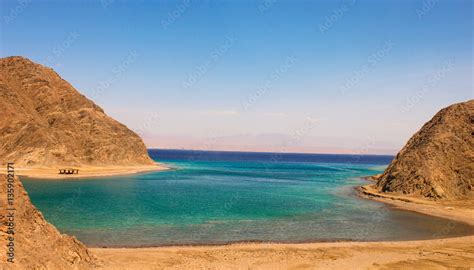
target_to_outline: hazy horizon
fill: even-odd
[[[336,142],[344,141],[339,138],[327,138],[307,137],[300,141],[296,141],[290,136],[286,136],[275,134],[264,134],[257,136],[240,135],[225,137],[214,137],[216,138],[186,136],[185,138],[176,135],[160,136],[156,136],[148,137],[148,135],[140,134],[149,149],[185,150],[208,151],[251,152],[278,153],[293,153],[316,154],[338,154],[361,155],[394,155],[402,148],[381,148],[374,146],[375,142],[368,140],[364,142],[351,141],[355,144],[361,146],[357,148],[346,147],[349,143],[342,144],[341,146],[335,146]],[[260,145],[256,145],[258,141]],[[181,147],[174,147],[178,145]]]
[[[395,154],[418,129],[443,107],[473,98],[472,1],[314,1],[258,1],[224,2],[183,0],[175,2],[159,1],[121,1],[109,0],[78,2],[26,1],[1,1],[0,6],[0,57],[20,55],[52,68],[79,91],[102,107],[108,115],[123,123],[142,136],[148,148],[273,152],[368,154]]]

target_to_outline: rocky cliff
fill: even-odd
[[[394,192],[402,194],[407,194],[434,199],[474,199],[474,99],[466,102],[455,104],[441,110],[415,134],[411,138],[384,172],[378,179],[376,186],[383,192]]]
[[[150,165],[154,162],[149,158],[145,145],[139,136],[125,126],[105,114],[103,110],[76,90],[53,70],[22,57],[8,57],[0,59],[0,163],[15,162],[17,167],[37,167],[76,166],[89,165],[94,166]]]
[[[8,207],[16,210],[7,212],[7,178],[5,175],[0,175],[0,244],[1,248],[0,257],[0,269],[91,269],[95,264],[96,259],[91,255],[84,245],[73,237],[60,234],[55,227],[45,221],[42,215],[31,203],[27,194],[18,178],[14,178],[13,186],[8,187],[12,191],[13,197],[12,205]],[[13,243],[12,257],[7,255],[7,244]],[[13,259],[13,263],[7,261],[7,256]],[[13,219],[9,215],[10,212],[14,213]],[[9,241],[8,237],[13,236],[13,241]],[[9,226],[12,221],[14,222],[14,227]],[[15,234],[7,233],[9,230]]]

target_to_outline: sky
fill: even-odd
[[[108,0],[86,1],[4,1],[0,1],[0,57],[20,55],[52,68],[79,91],[102,107],[106,113],[140,134],[149,148],[323,153],[395,154],[418,129],[443,107],[473,98],[473,1],[444,1],[440,0],[400,1],[292,1],[270,0],[244,1],[130,1]]]

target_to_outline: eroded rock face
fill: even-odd
[[[405,194],[417,195],[422,197],[436,199],[453,199],[474,198],[474,99],[469,101],[452,105],[440,111],[415,134],[411,138],[378,180],[377,187],[384,192],[394,192]]]
[[[103,110],[76,90],[51,69],[35,63],[23,57],[0,58],[0,163],[13,162],[19,167],[79,166],[84,165],[102,166],[113,165],[150,165],[154,162],[149,158],[145,145],[139,136],[125,126],[105,114]]]
[[[8,226],[8,214],[11,212],[6,210],[7,202],[7,177],[4,175],[0,175],[0,244],[1,248],[0,259],[0,269],[90,269],[94,267],[96,261],[83,244],[73,237],[61,234],[55,227],[45,221],[42,215],[31,203],[27,194],[18,178],[14,178],[14,199],[13,204],[15,209],[14,214],[15,227],[14,232],[14,263],[7,262],[7,257],[6,248],[10,234],[7,234]]]

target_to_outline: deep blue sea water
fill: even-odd
[[[44,216],[62,232],[74,235],[89,246],[151,246],[193,244],[215,244],[244,241],[300,242],[334,240],[385,240],[418,239],[462,235],[471,232],[472,228],[459,224],[441,219],[405,211],[395,210],[383,204],[359,198],[354,194],[353,187],[367,183],[360,177],[381,173],[393,156],[369,156],[263,153],[217,152],[173,150],[149,150],[152,158],[173,168],[167,171],[124,176],[106,177],[98,179],[54,180],[23,179],[24,184],[34,204],[43,212]]]

